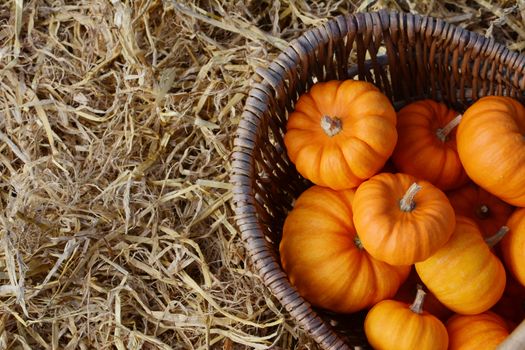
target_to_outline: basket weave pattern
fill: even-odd
[[[396,108],[417,99],[432,98],[462,111],[475,100],[486,95],[504,95],[513,97],[523,102],[525,87],[525,57],[479,35],[430,17],[381,11],[376,13],[364,13],[336,17],[320,27],[309,30],[297,39],[265,69],[259,69],[245,106],[234,143],[232,182],[234,186],[234,203],[237,223],[249,254],[260,277],[298,324],[324,349],[348,349],[365,341],[361,334],[361,341],[354,341],[334,329],[320,311],[312,308],[291,285],[279,263],[278,248],[284,220],[294,201],[310,184],[298,174],[286,154],[283,139],[287,118],[299,97],[318,81],[357,79],[372,82],[390,99]]]

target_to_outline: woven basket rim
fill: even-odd
[[[233,204],[235,215],[235,222],[241,233],[242,239],[256,271],[265,285],[294,318],[296,323],[302,327],[318,344],[327,349],[350,349],[349,345],[314,313],[304,316],[305,311],[311,308],[310,304],[300,296],[290,282],[270,249],[257,216],[256,200],[254,191],[255,165],[254,155],[258,128],[262,125],[259,118],[268,112],[268,98],[276,91],[283,94],[285,76],[275,74],[274,70],[258,67],[253,78],[254,82],[250,90],[243,109],[243,113],[234,140],[234,147],[232,155],[232,167],[230,180],[233,186]],[[364,12],[337,16],[328,20],[321,25],[307,30],[301,35],[291,41],[285,50],[283,50],[267,67],[277,67],[279,71],[286,73],[286,62],[301,66],[301,55],[308,54],[308,49],[315,49],[315,41],[311,38],[327,38],[333,40],[334,33],[349,32],[353,30],[360,34],[367,29],[374,31],[388,30],[392,24],[399,24],[399,32],[430,33],[433,39],[442,42],[452,49],[459,46],[471,50],[477,50],[476,53],[514,70],[525,71],[525,55],[511,50],[494,40],[434,17],[393,11],[382,10],[375,12]],[[291,293],[286,298],[281,295],[283,290]],[[525,88],[523,80],[521,89]]]

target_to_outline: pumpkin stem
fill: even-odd
[[[326,115],[321,118],[321,120],[320,125],[324,132],[330,137],[332,137],[336,135],[340,132],[342,131],[342,120],[337,117],[331,117]]]
[[[416,204],[414,200],[415,195],[423,188],[421,186],[414,182],[408,189],[400,201],[400,209],[405,212],[410,212],[415,208]]]
[[[449,122],[442,128],[437,129],[436,134],[439,140],[443,141],[441,142],[446,142],[448,135],[460,122],[462,118],[462,114],[460,114],[454,118]]]
[[[493,247],[507,234],[510,229],[506,226],[502,226],[494,235],[489,237],[485,238],[485,241],[489,247]]]
[[[413,312],[418,314],[422,314],[423,310],[423,305],[426,294],[421,285],[417,284],[417,293],[414,302],[411,304],[410,309]]]
[[[364,248],[364,247],[359,237],[356,235],[354,238],[354,242],[358,249],[363,250]]]
[[[490,213],[489,207],[488,206],[483,204],[483,205],[478,206],[476,209],[475,215],[480,219],[485,219],[489,217]]]

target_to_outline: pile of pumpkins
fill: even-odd
[[[283,269],[299,293],[314,306],[338,313],[351,313],[368,309],[363,328],[369,342],[376,350],[431,349],[495,349],[524,317],[525,287],[525,208],[525,178],[525,109],[516,99],[499,96],[486,96],[476,101],[461,115],[444,104],[428,99],[412,102],[396,112],[388,98],[371,83],[355,80],[318,82],[297,101],[288,119],[284,140],[288,156],[300,174],[314,184],[298,197],[286,218],[279,250]]]

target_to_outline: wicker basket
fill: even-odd
[[[320,27],[309,30],[296,40],[265,69],[259,69],[245,106],[234,143],[233,166],[234,202],[237,223],[250,256],[260,277],[297,323],[324,349],[348,349],[358,346],[368,347],[362,329],[364,312],[349,316],[329,314],[311,307],[291,285],[280,265],[278,249],[283,222],[295,199],[311,184],[299,175],[287,157],[283,139],[287,118],[299,96],[306,91],[317,81],[356,79],[372,82],[383,91],[397,108],[411,101],[427,97],[444,102],[460,111],[480,97],[486,95],[505,95],[514,97],[523,102],[525,87],[525,57],[480,35],[449,24],[439,19],[403,13],[381,11],[376,13],[362,13],[334,18]]]

